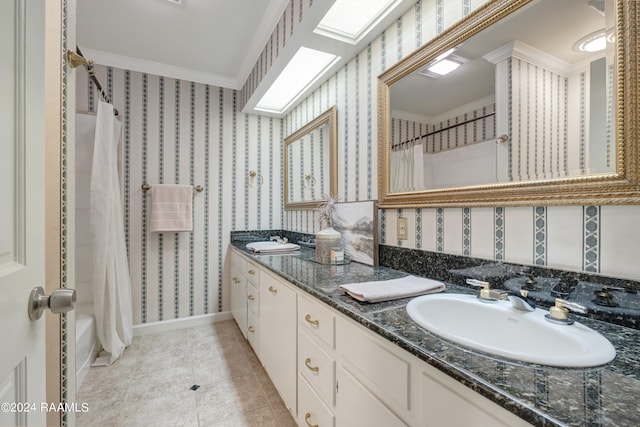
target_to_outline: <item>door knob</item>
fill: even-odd
[[[50,296],[46,296],[43,287],[34,287],[30,294],[28,306],[28,312],[30,320],[37,320],[41,317],[44,310],[48,307],[53,313],[57,314],[69,311],[73,309],[75,305],[77,297],[75,289],[70,289],[62,288],[54,290]]]

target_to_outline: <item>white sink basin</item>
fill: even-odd
[[[290,243],[280,243],[273,241],[264,241],[260,242],[254,242],[246,244],[246,248],[254,252],[263,253],[276,253],[291,252],[299,250],[300,246],[296,244]]]
[[[514,360],[559,367],[591,367],[608,363],[615,358],[616,352],[611,343],[599,333],[577,322],[572,325],[558,325],[547,321],[543,316],[549,312],[540,309],[530,312],[514,309],[509,301],[484,302],[472,295],[444,294],[420,296],[410,301],[406,308],[408,315],[423,328],[448,340],[476,350]]]

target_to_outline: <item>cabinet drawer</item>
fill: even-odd
[[[247,261],[246,264],[246,270],[244,270],[246,273],[247,280],[254,284],[256,286],[258,286],[260,282],[259,277],[259,266],[251,261]]]
[[[352,367],[350,370],[357,379],[382,401],[386,402],[399,412],[410,410],[409,389],[410,374],[411,368],[410,363],[404,358],[399,356],[390,346],[382,345],[370,338],[366,332],[344,320],[340,319],[337,325],[336,340],[336,349]]]
[[[298,426],[334,427],[335,423],[335,419],[334,415],[331,411],[322,401],[307,382],[302,375],[298,375]]]
[[[298,335],[298,371],[307,381],[328,406],[333,406],[335,401],[335,362],[333,358],[323,350],[303,330],[299,330]]]
[[[320,304],[305,297],[299,297],[298,317],[301,328],[312,335],[317,337],[332,349],[335,348],[335,316],[331,311]]]
[[[258,289],[250,281],[247,285],[247,304],[249,313],[253,313],[257,318],[259,315],[259,296],[260,294]]]
[[[247,339],[254,350],[254,351],[259,358],[260,352],[260,333],[259,328],[260,326],[258,318],[255,314],[249,312],[247,319]]]

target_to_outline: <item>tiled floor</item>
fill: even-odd
[[[211,325],[136,337],[121,359],[109,367],[91,367],[76,397],[76,402],[88,402],[89,412],[76,414],[77,427],[94,426],[136,426],[216,426],[233,427],[247,426],[284,427],[296,425],[257,358],[233,321],[229,320]],[[189,389],[194,385],[200,386],[195,392]]]

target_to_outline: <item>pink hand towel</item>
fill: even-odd
[[[189,185],[157,184],[152,186],[151,191],[151,204],[150,227],[150,232],[175,232],[192,231],[192,209],[193,187]]]

